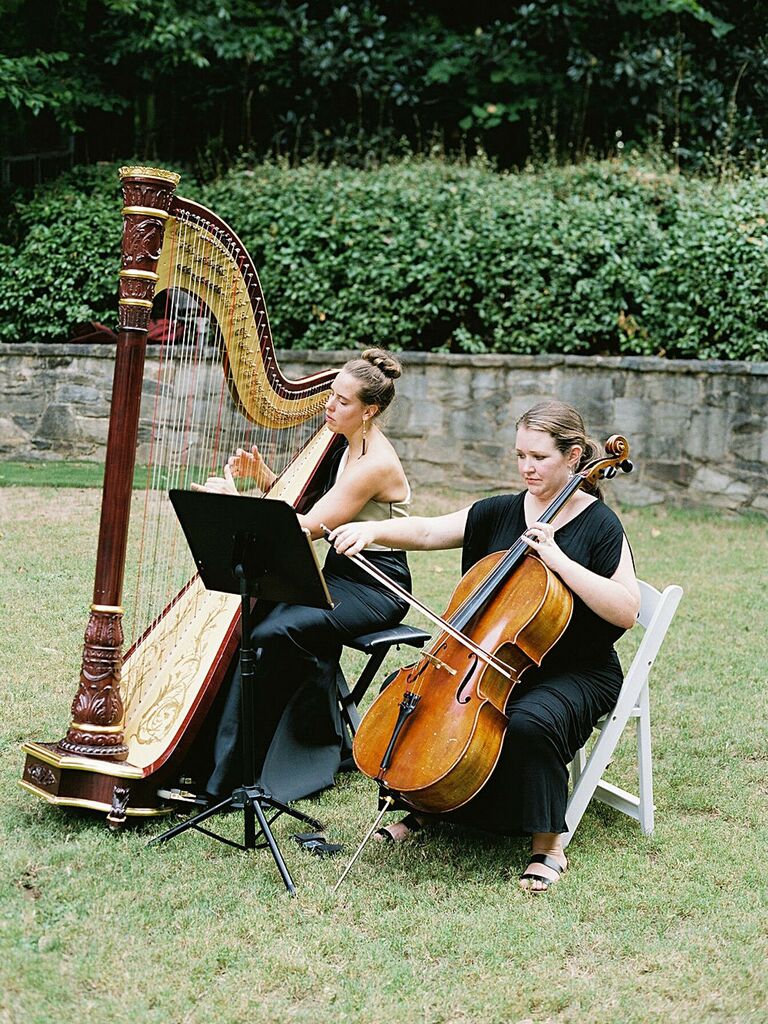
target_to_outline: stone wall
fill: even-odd
[[[401,455],[417,492],[429,487],[451,486],[473,494],[518,485],[514,455],[515,418],[538,400],[555,396],[578,406],[593,436],[602,440],[614,432],[627,435],[637,471],[614,484],[622,501],[638,505],[660,503],[768,513],[768,364],[674,361],[652,358],[404,354],[398,399],[387,416],[386,429]],[[0,345],[0,459],[104,459],[114,351],[111,345],[25,345]],[[281,355],[281,368],[288,377],[301,377],[329,366],[340,366],[350,353],[287,353]],[[149,349],[145,390],[151,395],[158,353]]]

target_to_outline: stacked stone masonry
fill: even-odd
[[[518,485],[514,454],[515,418],[537,401],[555,396],[580,408],[592,435],[602,440],[614,432],[628,436],[636,471],[621,482],[621,502],[632,505],[666,504],[768,514],[768,363],[669,361],[661,358],[405,354],[397,401],[386,417],[386,429],[401,455],[417,494],[430,487],[452,487],[473,496]],[[104,460],[115,350],[109,345],[54,345],[20,344],[0,346],[0,460]],[[340,366],[351,353],[283,352],[279,363],[287,376],[297,379],[326,367]],[[157,350],[149,349],[145,372],[145,391],[151,396],[157,371]],[[139,462],[150,433],[147,420],[140,426]]]

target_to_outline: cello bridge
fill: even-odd
[[[428,661],[437,669],[443,669],[453,676],[457,675],[457,670],[443,662],[434,655],[427,652],[422,654],[422,658]]]

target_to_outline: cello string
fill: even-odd
[[[525,555],[532,553],[530,547],[521,536],[508,550],[496,566],[492,568],[488,575],[455,611],[450,621],[460,630],[464,630],[472,618],[478,613]],[[576,474],[553,500],[537,522],[551,523],[570,498],[588,479],[585,471]]]
[[[479,612],[526,554],[533,554],[530,547],[521,536],[491,570],[488,575],[455,611],[450,620],[451,624],[461,631],[465,630],[473,617]],[[538,521],[548,523],[553,521],[574,493],[578,490],[596,474],[601,478],[605,475],[606,469],[628,459],[629,448],[624,437],[609,438],[604,447],[606,454],[609,447],[616,454],[595,459],[572,477],[563,489],[552,501]]]
[[[508,666],[498,659],[492,654],[484,650],[468,637],[453,627],[450,622],[443,619],[431,610],[416,598],[361,555],[350,556],[352,561],[356,563],[385,586],[427,617],[473,653],[481,660],[508,679],[513,679]],[[324,534],[330,533],[326,527],[321,524]],[[421,656],[428,657],[430,652]]]

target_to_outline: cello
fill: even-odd
[[[441,625],[441,632],[416,663],[401,669],[368,709],[354,738],[353,755],[359,770],[377,782],[390,806],[396,799],[416,810],[434,814],[451,811],[468,802],[486,783],[498,761],[507,724],[506,705],[512,690],[529,667],[539,664],[564,633],[572,614],[573,596],[563,582],[520,538],[509,550],[486,555],[465,574],[453,592],[443,618],[436,616],[399,587],[397,593]],[[632,470],[627,439],[615,434],[605,444],[606,458],[596,459],[574,475],[538,520],[550,524],[580,486]],[[354,558],[371,571],[367,561],[357,554]]]

